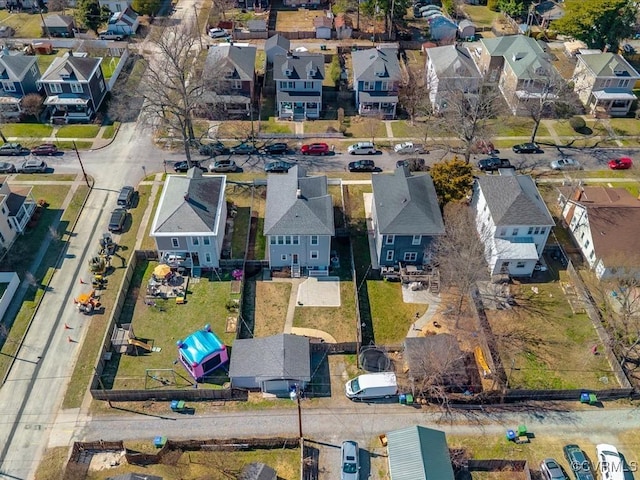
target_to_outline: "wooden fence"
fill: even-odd
[[[531,473],[527,460],[488,459],[479,460],[471,459],[466,462],[464,470],[471,472],[522,472],[523,475],[514,477],[515,478],[521,478],[525,480],[531,480]]]

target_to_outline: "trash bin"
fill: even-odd
[[[399,397],[399,403],[402,404],[406,404],[407,396],[406,394],[400,394]]]
[[[406,405],[413,404],[413,395],[411,394],[406,394]]]
[[[327,45],[325,44],[321,44],[320,47],[321,51],[326,51],[327,49]]]

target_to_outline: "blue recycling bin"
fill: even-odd
[[[508,431],[507,429],[506,436],[507,440],[511,441],[515,441],[516,437],[516,433],[514,430],[510,429]]]

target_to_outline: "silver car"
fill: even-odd
[[[581,168],[579,162],[571,158],[567,157],[564,157],[557,160],[551,162],[550,166],[552,170],[580,170]]]
[[[226,160],[220,160],[213,162],[209,165],[209,172],[216,172],[220,173],[227,172],[236,172],[238,169],[237,165],[234,160],[224,159]]]
[[[47,168],[47,163],[36,158],[32,158],[27,160],[21,164],[18,168],[18,173],[45,173]]]
[[[540,465],[540,469],[542,476],[544,480],[568,480],[559,464],[552,458],[547,458],[542,461]]]
[[[342,442],[341,453],[341,480],[358,480],[360,467],[359,464],[359,448],[357,442],[351,440]]]

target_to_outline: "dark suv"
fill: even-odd
[[[108,227],[109,232],[122,232],[124,225],[126,217],[127,211],[123,208],[117,208],[112,211]]]
[[[480,160],[477,164],[478,168],[482,171],[496,171],[501,168],[513,168],[513,167],[508,159],[503,159],[496,157],[491,157],[484,159]]]
[[[360,160],[358,161],[348,163],[348,168],[350,172],[373,172],[378,171],[373,160]]]
[[[135,192],[134,187],[130,186],[124,186],[121,190],[118,197],[117,202],[118,206],[127,208],[130,207]]]

